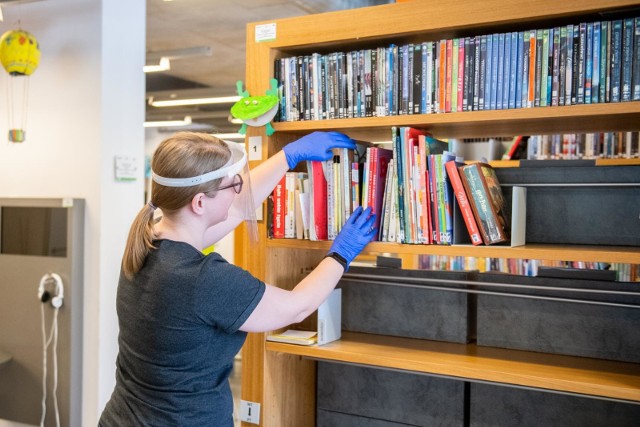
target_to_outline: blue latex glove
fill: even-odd
[[[331,159],[333,155],[331,149],[334,148],[342,148],[355,149],[355,144],[353,140],[346,135],[338,132],[321,132],[317,131],[307,135],[293,142],[288,144],[283,148],[289,168],[292,169],[301,161],[319,161]]]
[[[359,206],[347,221],[340,232],[336,237],[330,249],[329,253],[336,253],[346,260],[346,266],[345,271],[347,270],[350,263],[376,235],[378,231],[374,228],[375,215],[371,213],[371,207],[364,210]]]

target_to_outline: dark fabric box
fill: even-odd
[[[470,390],[470,427],[510,427],[514,426],[523,427],[565,427],[569,426],[584,427],[636,427],[640,418],[640,405],[631,404],[531,390],[483,384],[472,383]]]
[[[436,286],[444,280],[472,280],[477,276],[477,272],[453,272],[397,269],[353,266],[343,277],[339,284],[342,289],[342,329],[349,331],[463,343],[469,342],[474,338],[475,296],[464,292],[437,290],[427,288],[427,286]],[[448,284],[447,286],[463,290],[468,285],[460,284]],[[435,282],[422,283],[410,280],[415,279],[430,279]],[[406,287],[402,284],[412,284],[416,287]]]
[[[317,427],[355,426],[392,427],[408,425],[415,426],[463,426],[465,411],[465,382],[388,370],[325,362],[318,362],[317,385]]]
[[[640,363],[640,308],[631,308],[517,297],[477,294],[477,344],[481,345],[624,361]],[[637,283],[614,282],[518,276],[498,273],[481,273],[477,280],[485,282],[538,286],[544,289],[511,288],[507,289],[478,285],[479,290],[507,292],[528,297],[570,298],[591,301],[640,305],[640,288]],[[629,292],[633,295],[610,295],[548,289],[553,287],[560,288],[618,291]]]
[[[640,175],[640,166],[594,167],[539,167],[497,168],[496,173],[501,184],[509,210],[511,205],[511,185],[561,183],[565,186],[527,187],[526,243],[535,243],[640,246],[640,222],[637,217],[640,210]],[[601,186],[607,184],[621,183],[627,186]],[[594,186],[582,186],[582,184],[591,184]],[[581,186],[570,186],[577,183]]]

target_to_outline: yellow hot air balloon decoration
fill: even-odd
[[[25,129],[27,114],[28,88],[29,77],[38,67],[40,59],[40,50],[39,45],[35,37],[27,31],[19,30],[11,30],[4,33],[0,38],[0,62],[10,76],[8,88],[9,112],[9,142],[23,142],[25,138]]]

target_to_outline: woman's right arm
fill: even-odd
[[[321,303],[327,298],[338,282],[350,263],[375,236],[377,231],[373,228],[375,216],[371,214],[370,207],[365,210],[358,208],[347,221],[333,243],[329,253],[337,254],[344,261],[344,265],[332,257],[325,257],[322,262],[291,291],[268,285],[262,298],[250,316],[239,329],[246,332],[263,332],[277,329],[303,320],[316,310]]]

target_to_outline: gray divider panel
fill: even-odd
[[[640,405],[615,402],[575,396],[557,394],[540,391],[520,389],[485,384],[471,383],[470,388],[470,427],[510,427],[514,426],[523,427],[565,427],[569,426],[592,427],[637,427],[640,419]]]
[[[479,294],[477,298],[477,344],[481,345],[607,359],[640,363],[640,308],[628,308],[514,297]],[[629,292],[633,295],[612,295],[540,289],[512,288],[507,290],[479,285],[479,290],[501,291],[530,296],[544,296],[640,305],[640,287],[635,283],[550,278],[519,276],[497,273],[483,273],[478,276],[478,281],[548,287],[559,287],[580,290],[587,289]]]
[[[397,286],[404,283],[412,283],[407,278],[427,278],[436,280],[472,280],[478,273],[472,272],[408,270],[368,267],[351,267],[348,273],[344,275],[339,285],[343,289],[342,304],[342,329],[348,331],[463,343],[470,342],[474,336],[474,311],[475,295],[459,292],[443,291],[424,288],[418,283],[413,287]],[[453,284],[447,286],[461,288],[466,286]],[[383,280],[384,284],[376,283]]]
[[[496,172],[501,184],[509,209],[511,205],[511,185],[536,184],[527,188],[526,243],[535,243],[640,246],[640,166],[594,167],[543,167],[497,168]],[[561,184],[564,186],[538,186],[544,184]]]
[[[420,426],[463,426],[465,412],[465,382],[400,372],[342,364],[318,362],[317,389],[318,427],[353,426],[382,426],[387,427],[403,425]]]

